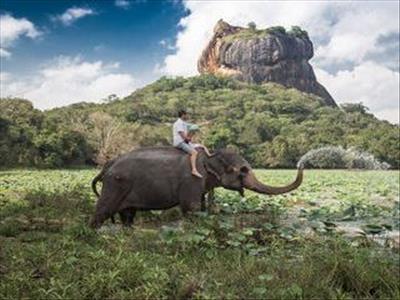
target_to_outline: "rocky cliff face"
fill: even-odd
[[[232,26],[221,20],[215,25],[213,37],[203,52],[198,62],[198,69],[200,73],[207,73],[232,76],[240,80],[253,83],[275,82],[289,87],[293,87],[305,92],[317,95],[324,99],[327,105],[336,106],[335,101],[324,87],[318,83],[312,67],[308,62],[313,56],[313,46],[306,32],[302,31],[298,28],[296,32],[286,33],[283,28],[276,27],[264,30],[259,30]]]

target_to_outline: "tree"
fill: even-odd
[[[358,103],[344,103],[339,106],[346,112],[349,113],[359,112],[357,113],[365,114],[368,112],[368,108],[362,104],[362,102]]]
[[[36,110],[29,101],[21,99],[0,99],[0,166],[68,166],[73,164],[94,161],[101,164],[113,157],[137,147],[160,145],[169,145],[171,141],[171,127],[176,117],[176,111],[183,107],[191,111],[191,122],[196,124],[207,123],[201,126],[200,139],[212,149],[230,146],[237,149],[255,167],[295,167],[297,160],[311,149],[331,145],[347,148],[353,147],[371,154],[398,169],[400,161],[400,150],[398,144],[399,126],[376,118],[361,104],[345,104],[341,109],[324,106],[319,97],[272,83],[259,85],[243,83],[230,78],[213,76],[208,74],[186,78],[163,78],[137,91],[125,98],[101,104],[87,103],[80,103],[43,112]]]
[[[115,157],[134,148],[137,144],[134,138],[135,132],[139,127],[136,123],[135,125],[122,123],[122,122],[106,113],[100,112],[93,112],[89,117],[87,136],[90,144],[97,150],[94,159],[97,164],[102,164]]]
[[[256,29],[256,23],[252,21],[253,22],[249,22],[248,25],[247,25],[250,30],[255,31]]]
[[[105,103],[109,103],[113,101],[118,100],[118,96],[115,94],[111,94],[109,95],[105,98],[101,100]]]

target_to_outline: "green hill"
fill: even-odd
[[[0,166],[42,166],[57,167],[81,164],[101,163],[110,158],[132,148],[160,144],[169,144],[171,137],[171,126],[175,119],[177,110],[184,108],[191,112],[192,122],[200,124],[202,129],[199,138],[212,149],[229,146],[238,149],[254,167],[294,167],[299,158],[310,149],[326,145],[340,145],[346,148],[352,146],[371,153],[377,158],[398,168],[400,160],[398,142],[399,126],[378,120],[360,104],[346,104],[340,108],[327,107],[319,97],[271,83],[260,85],[242,83],[228,78],[220,78],[208,75],[202,75],[189,78],[163,78],[135,92],[126,98],[113,100],[103,104],[81,103],[42,112],[33,108],[29,101],[18,99],[0,99]]]

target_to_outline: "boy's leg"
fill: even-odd
[[[191,164],[192,174],[197,177],[202,178],[202,176],[198,171],[196,165],[197,153],[198,153],[194,148],[190,154],[190,158]]]
[[[212,155],[207,147],[203,146],[204,150],[209,158],[210,157],[212,156]]]
[[[197,152],[191,145],[182,142],[182,143],[177,146],[180,150],[181,149],[190,155],[190,161],[192,172],[193,175],[197,177],[202,178],[202,176],[198,171],[196,165]]]
[[[206,146],[202,144],[198,144],[198,146],[203,148],[208,157],[210,157],[214,155],[212,154],[211,154],[209,150]]]

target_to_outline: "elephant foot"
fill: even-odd
[[[126,208],[119,212],[120,216],[123,226],[128,228],[132,227],[135,215],[136,215],[136,209],[132,208]]]
[[[103,225],[104,221],[110,217],[111,217],[111,215],[100,212],[98,212],[93,215],[89,222],[89,226],[94,229],[98,229],[99,228]]]
[[[103,222],[104,221],[102,221],[96,216],[95,216],[91,218],[88,225],[93,229],[96,229],[100,228]]]

